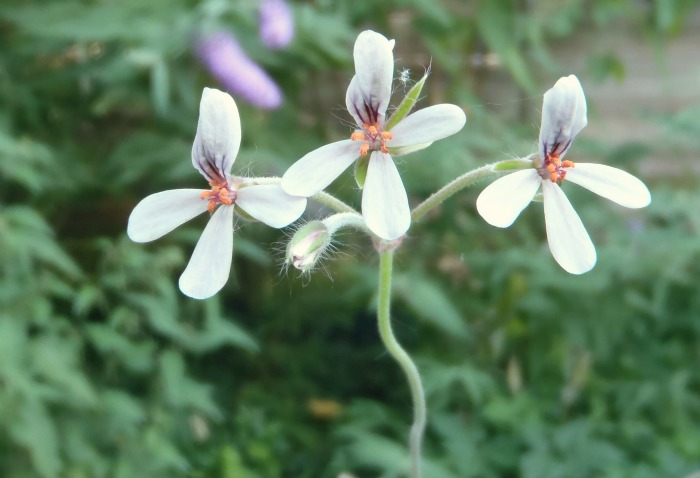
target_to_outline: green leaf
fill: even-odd
[[[469,334],[469,327],[457,308],[453,305],[448,296],[437,284],[430,279],[426,279],[424,274],[415,273],[396,275],[394,282],[395,293],[422,319],[430,323],[449,335],[459,338],[466,338]]]

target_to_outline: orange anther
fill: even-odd
[[[566,171],[560,171],[559,177],[559,181],[561,181],[565,180],[567,174]]]
[[[566,160],[562,161],[562,167],[570,168],[574,168],[575,166],[574,162],[569,160]]]
[[[216,200],[212,199],[208,201],[207,210],[211,213],[213,213],[215,209],[216,205]]]
[[[377,127],[373,125],[368,128],[367,129],[371,136],[375,137],[377,136],[379,132]]]
[[[360,155],[363,157],[367,155],[369,148],[369,144],[367,143],[365,143],[361,145],[360,150]]]
[[[387,147],[385,142],[383,141],[382,141],[380,149],[382,153],[388,154],[389,152],[388,148]]]
[[[230,194],[229,193],[228,189],[225,189],[225,188],[221,190],[219,194],[221,198],[222,197],[226,197]]]
[[[385,131],[381,133],[381,137],[385,140],[388,140],[393,139],[393,134],[390,132]]]
[[[209,199],[213,195],[212,191],[204,191],[200,194],[200,198],[203,199]]]
[[[210,187],[211,185],[213,187],[218,186],[218,182],[216,180],[213,180],[209,181]]]
[[[556,172],[551,172],[550,177],[551,181],[556,183],[559,178],[559,174]]]
[[[221,203],[226,205],[230,205],[234,202],[233,201],[230,197],[221,195],[220,198]]]
[[[355,141],[359,141],[367,139],[364,133],[359,131],[356,131],[351,134],[351,140]]]
[[[549,163],[546,167],[547,171],[550,171],[548,172],[553,173],[556,169],[556,165],[552,163]]]

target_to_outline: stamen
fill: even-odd
[[[234,189],[228,189],[232,187],[225,181],[220,182],[214,181],[210,181],[212,189],[208,191],[204,191],[200,194],[200,198],[204,200],[208,200],[207,209],[210,213],[214,212],[218,204],[231,205],[233,204],[237,196],[237,191]]]
[[[364,131],[356,131],[351,134],[351,140],[356,141],[364,141],[360,148],[360,155],[363,157],[367,155],[370,150],[375,151],[380,151],[384,153],[389,153],[386,143],[389,140],[393,139],[393,135],[391,132],[381,131],[378,123],[371,124],[363,124]]]
[[[574,168],[574,162],[567,160],[562,161],[557,153],[552,153],[547,155],[543,166],[540,166],[539,170],[542,177],[545,179],[549,178],[553,182],[560,183],[566,179],[566,172],[564,168]]]

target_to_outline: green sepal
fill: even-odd
[[[492,171],[506,171],[527,169],[533,167],[533,161],[529,159],[516,159],[512,160],[506,160],[498,162],[493,164]]]
[[[355,163],[355,170],[354,170],[356,182],[361,189],[363,188],[366,178],[368,168],[369,160],[371,154],[364,155],[366,156],[361,156]]]
[[[409,91],[392,115],[387,121],[384,130],[389,131],[397,124],[409,114],[415,105],[419,98],[423,87],[430,72],[428,69],[420,81],[417,82]]]
[[[543,195],[544,194],[540,192],[536,194],[535,195],[531,201],[534,202],[540,202],[540,203],[544,202]]]

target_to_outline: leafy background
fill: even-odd
[[[219,85],[194,57],[194,33],[228,28],[281,86],[286,100],[280,109],[268,113],[239,101],[244,135],[238,171],[277,176],[311,148],[349,135],[343,97],[352,71],[351,47],[357,33],[369,27],[396,39],[397,70],[408,68],[413,82],[433,63],[424,105],[450,100],[465,108],[470,122],[460,134],[400,161],[401,170],[413,204],[461,173],[488,162],[532,152],[542,94],[560,76],[574,72],[581,78],[589,100],[589,125],[571,151],[572,158],[614,164],[642,177],[652,190],[653,204],[643,211],[626,211],[575,187],[566,189],[596,243],[600,261],[593,271],[577,278],[560,271],[547,252],[541,209],[535,204],[507,231],[485,225],[474,210],[478,187],[457,196],[411,231],[397,258],[394,318],[398,337],[418,360],[426,384],[430,421],[425,444],[426,476],[438,478],[636,478],[687,477],[700,470],[700,201],[697,160],[700,145],[700,68],[695,40],[700,17],[695,0],[484,1],[324,0],[293,3],[297,36],[286,50],[268,52],[257,37],[257,2],[170,0],[4,0],[0,12],[0,475],[9,478],[40,477],[335,477],[345,472],[361,477],[403,477],[408,466],[405,441],[411,410],[404,378],[378,342],[374,314],[377,261],[369,241],[350,233],[340,236],[335,256],[309,278],[280,270],[286,234],[247,222],[236,235],[234,269],[229,283],[217,297],[200,303],[181,296],[175,284],[206,219],[200,218],[149,246],[131,243],[124,234],[129,211],[145,195],[202,181],[188,160],[202,87]],[[331,188],[354,205],[360,201],[350,173]],[[306,218],[321,217],[325,211],[312,204]],[[396,82],[396,99],[407,86]]]

